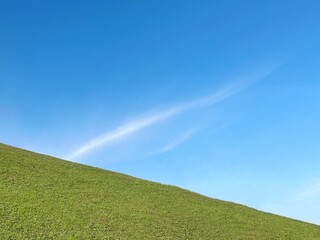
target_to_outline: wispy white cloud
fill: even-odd
[[[195,134],[196,130],[197,129],[190,129],[188,130],[174,139],[174,140],[170,142],[161,149],[154,154],[158,154],[174,150],[177,147],[189,139]]]
[[[75,150],[69,156],[65,157],[70,160],[75,160],[90,152],[119,140],[125,139],[126,138],[141,130],[160,122],[168,119],[174,116],[193,109],[202,107],[211,106],[242,91],[250,86],[256,82],[264,78],[274,71],[278,66],[276,67],[266,68],[240,78],[231,84],[217,92],[213,94],[206,97],[200,99],[179,104],[168,109],[163,111],[157,112],[139,119],[128,122],[113,130],[107,132],[89,141]]]

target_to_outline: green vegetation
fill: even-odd
[[[121,174],[69,162],[0,144],[0,239],[220,239],[301,239],[305,240],[320,239],[320,227],[313,225],[262,212],[240,205],[213,199],[171,186],[162,185]]]

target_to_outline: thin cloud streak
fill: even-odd
[[[193,101],[186,102],[175,106],[164,111],[158,112],[140,119],[131,121],[115,129],[93,139],[81,146],[70,154],[66,159],[73,160],[77,159],[88,153],[101,147],[112,143],[116,141],[124,139],[137,132],[150,126],[160,122],[187,111],[197,108],[211,106],[244,90],[256,82],[266,77],[279,67],[278,66],[270,69],[265,69],[250,75],[243,78],[231,85],[219,91],[212,95]]]
[[[171,142],[163,147],[163,148],[155,153],[153,154],[159,154],[174,150],[176,148],[183,143],[189,139],[195,134],[196,130],[194,129],[189,129],[189,130],[185,132],[179,136]]]

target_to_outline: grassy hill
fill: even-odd
[[[320,227],[313,225],[258,211],[241,205],[209,198],[176,187],[168,186],[147,181],[121,174],[60,160],[55,158],[0,144],[0,239],[170,239],[299,239],[307,240],[320,239]]]

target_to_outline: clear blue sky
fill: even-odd
[[[266,211],[320,224],[320,5],[319,1],[236,1],[65,1],[36,1],[2,0],[0,7],[0,142],[63,158],[159,182],[180,186],[205,195],[248,205]]]

